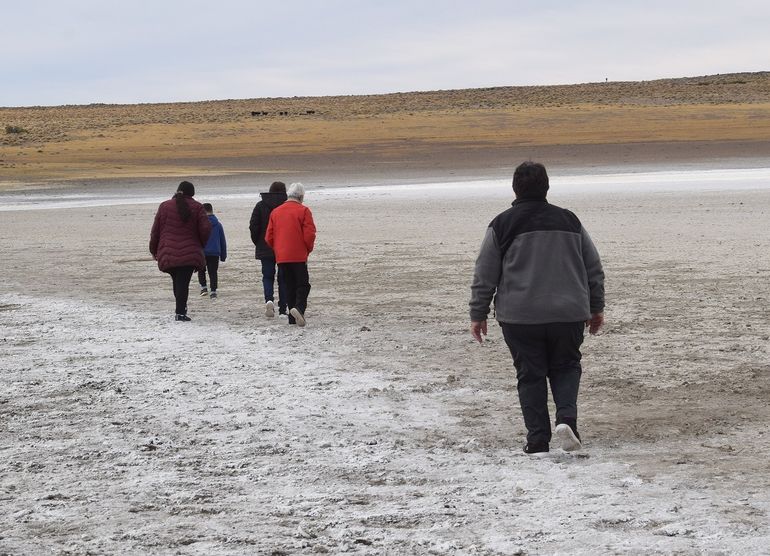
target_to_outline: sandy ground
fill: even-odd
[[[507,179],[493,192],[469,184],[460,188],[356,190],[307,194],[319,228],[317,249],[310,259],[312,289],[305,330],[262,316],[261,288],[246,226],[257,195],[219,199],[213,203],[227,233],[231,256],[221,269],[220,299],[191,298],[191,323],[173,323],[170,281],[147,256],[147,241],[156,203],[0,212],[5,274],[0,312],[0,554],[544,554],[769,554],[770,481],[768,477],[770,368],[768,302],[770,188],[732,191],[583,192],[561,186],[554,176],[550,201],[578,212],[605,260],[608,302],[606,334],[586,340],[580,423],[586,449],[575,457],[555,448],[546,459],[533,459],[520,453],[524,437],[511,362],[497,325],[481,347],[468,334],[467,304],[473,264],[486,223],[510,201]],[[163,199],[175,185],[159,180],[145,187]],[[217,190],[198,184],[198,199],[216,198]]]

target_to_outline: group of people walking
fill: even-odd
[[[555,432],[564,450],[573,451],[582,447],[577,425],[577,398],[582,371],[580,350],[586,327],[591,334],[598,333],[604,322],[604,274],[598,251],[575,213],[548,203],[549,179],[544,165],[526,161],[515,169],[512,186],[515,198],[511,207],[497,216],[487,228],[475,266],[470,303],[471,334],[479,343],[487,333],[487,318],[492,303],[517,374],[519,399],[528,435],[523,452],[537,456],[548,452],[552,434],[548,406],[548,385],[556,407]],[[274,182],[256,205],[250,220],[251,239],[255,245],[255,256],[261,262],[266,316],[273,317],[275,310],[274,284],[277,273],[278,289],[278,314],[288,314],[289,323],[303,326],[310,286],[306,262],[315,242],[316,230],[311,211],[303,205],[304,187],[296,182],[287,189],[283,182]],[[160,204],[151,233],[150,248],[161,270],[171,275],[176,304],[176,320],[187,321],[188,284],[195,269],[201,272],[200,284],[205,289],[205,268],[209,271],[212,298],[216,294],[218,262],[226,259],[225,235],[210,206],[193,200],[194,186],[185,180],[172,199]]]
[[[254,208],[249,225],[256,258],[260,261],[265,302],[265,316],[275,317],[275,279],[278,275],[278,313],[287,315],[289,324],[306,325],[305,315],[310,287],[307,260],[314,247],[316,235],[316,229],[311,210],[303,205],[305,190],[301,183],[292,183],[287,192],[285,183],[276,181]],[[175,304],[175,320],[184,322],[192,320],[187,313],[190,281],[194,272],[198,272],[201,296],[217,297],[219,263],[227,259],[227,244],[223,226],[214,213],[211,203],[202,204],[194,199],[195,187],[190,181],[182,181],[171,199],[161,203],[155,216],[150,237],[149,250],[158,263],[158,269],[171,275]]]
[[[306,321],[304,316],[311,287],[307,266],[307,260],[314,247],[316,235],[316,229],[311,210],[303,205],[305,190],[301,183],[292,183],[287,192],[284,182],[277,181],[272,183],[268,192],[262,194],[252,213],[249,226],[252,241],[255,246],[255,257],[261,264],[266,316],[273,317],[275,313],[274,282],[277,273],[278,291],[278,314],[288,314],[288,323],[305,327]]]

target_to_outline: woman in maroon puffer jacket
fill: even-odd
[[[187,303],[189,292],[189,283],[194,272],[205,267],[205,259],[203,248],[206,244],[211,231],[211,225],[202,205],[193,199],[195,192],[193,184],[183,180],[174,196],[160,205],[155,217],[151,233],[149,248],[152,255],[158,262],[159,269],[171,275],[176,303],[176,321],[191,321],[187,314]]]

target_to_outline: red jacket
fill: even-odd
[[[205,268],[205,258],[203,250],[211,231],[211,225],[203,206],[191,197],[185,195],[184,199],[190,209],[191,215],[187,222],[183,222],[178,211],[175,197],[160,204],[152,227],[149,248],[151,253],[158,262],[158,266],[161,271],[168,272],[170,268],[185,266],[192,266],[198,270]]]
[[[309,254],[313,249],[316,236],[316,229],[310,209],[298,202],[290,199],[271,211],[264,241],[274,250],[277,263],[306,262]]]

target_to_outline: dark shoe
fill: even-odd
[[[580,437],[575,427],[572,423],[561,423],[556,426],[555,433],[560,440],[562,449],[566,451],[573,451],[580,450],[582,446]]]
[[[306,323],[303,313],[296,308],[292,308],[290,311],[290,314],[296,322],[299,327],[304,327]]]
[[[208,291],[207,288],[203,287],[202,287],[200,291],[200,296],[206,296],[208,295]]]
[[[549,447],[548,443],[527,443],[523,449],[524,453],[532,455],[539,455],[544,454],[549,452]]]
[[[176,314],[175,317],[175,321],[181,321],[186,322],[191,321],[191,318],[186,315],[180,314]]]
[[[217,298],[217,292],[212,290],[209,295],[210,299],[214,299]]]

